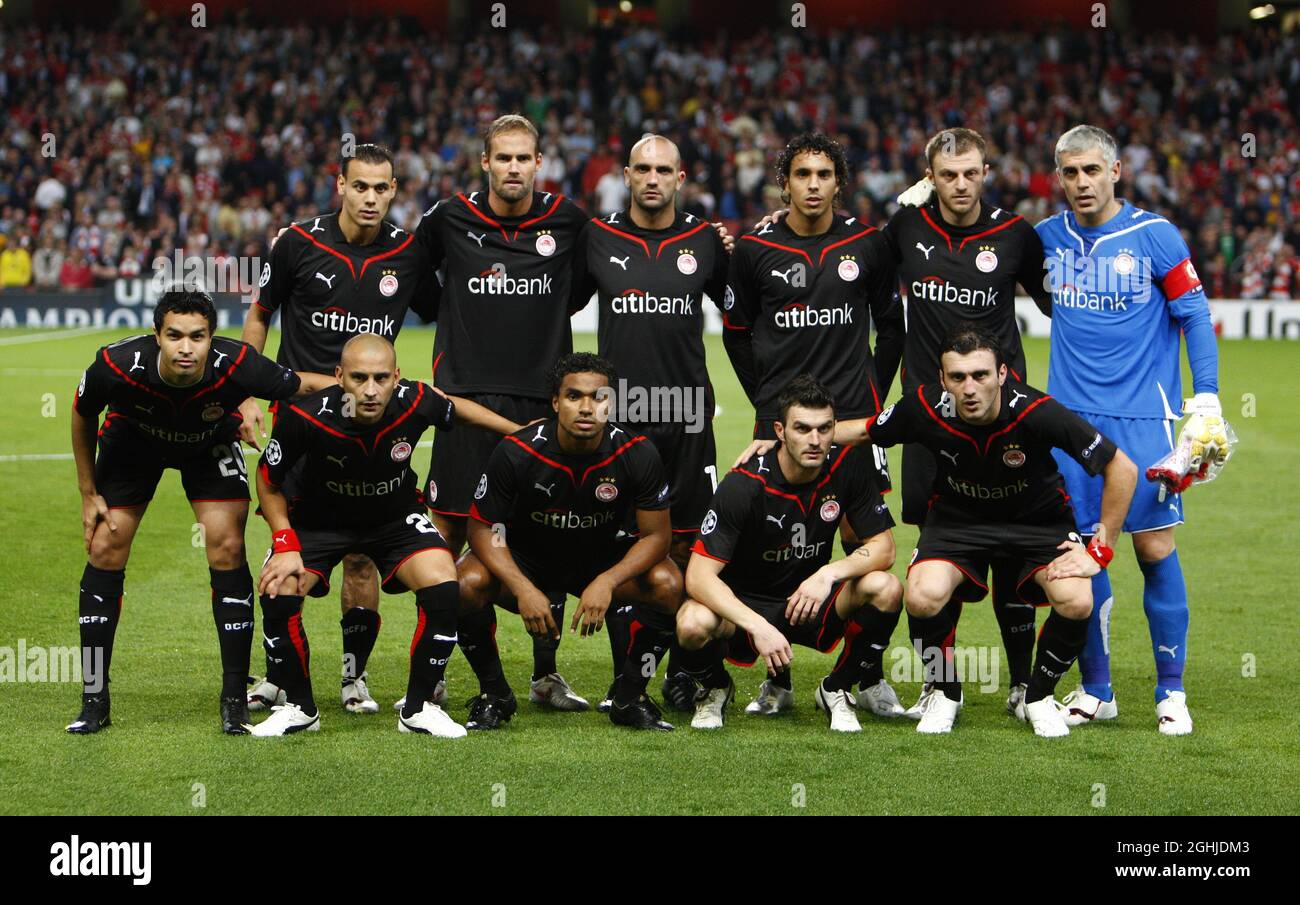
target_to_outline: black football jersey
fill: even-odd
[[[879,489],[869,451],[832,445],[819,477],[804,484],[790,484],[776,461],[779,447],[736,468],[721,481],[702,524],[693,552],[727,563],[720,576],[737,593],[776,598],[787,598],[806,579],[831,560],[840,523],[845,518],[859,538],[866,539],[895,525]]]
[[[582,210],[559,193],[534,193],[531,209],[522,217],[498,218],[491,210],[486,192],[478,191],[441,200],[426,212],[416,231],[417,240],[425,249],[434,267],[444,268],[433,363],[435,384],[450,394],[505,394],[548,399],[547,372],[561,356],[573,350],[570,323],[572,262],[578,235],[588,218]]]
[[[506,437],[496,446],[475,491],[469,516],[490,525],[505,525],[507,545],[534,563],[570,564],[575,558],[603,560],[615,549],[618,532],[626,525],[635,523],[635,510],[661,510],[669,507],[669,490],[663,465],[653,442],[610,421],[595,453],[579,456],[563,452],[556,437],[557,423],[553,418]]]
[[[235,437],[241,422],[237,407],[250,396],[268,400],[285,400],[300,389],[299,375],[263,356],[245,342],[214,335],[201,381],[186,387],[175,387],[165,382],[159,372],[160,349],[155,334],[142,334],[101,348],[79,384],[75,405],[82,417],[95,418],[106,406],[108,410],[100,432],[102,442],[124,429],[153,442],[165,458],[183,458]]]
[[[301,472],[293,477],[300,494],[292,503],[292,523],[317,526],[375,524],[423,510],[417,477],[410,465],[411,456],[423,433],[431,427],[442,431],[452,428],[455,406],[425,383],[401,380],[379,422],[363,426],[345,414],[344,390],[337,384],[278,408],[272,437],[259,461],[264,479],[273,486],[281,486],[294,466],[302,459]]]
[[[944,222],[935,197],[924,206],[901,206],[883,230],[897,261],[899,279],[907,296],[907,327],[903,355],[902,384],[905,392],[938,380],[940,351],[949,330],[958,324],[974,323],[998,339],[1015,380],[1027,381],[1026,364],[1014,308],[1017,282],[1050,317],[1050,295],[1044,281],[1046,273],[1042,243],[1035,229],[1022,217],[984,204],[975,223],[961,228]]]
[[[804,237],[792,232],[784,219],[740,238],[733,253],[724,301],[724,327],[752,331],[753,356],[758,373],[753,402],[759,421],[776,419],[778,394],[791,379],[802,373],[810,373],[830,389],[839,419],[871,416],[878,413],[901,356],[904,327],[902,307],[895,288],[894,261],[886,239],[874,228],[837,216],[827,234]],[[869,316],[875,320],[878,333],[874,358],[869,344]]]
[[[1069,499],[1051,449],[1058,448],[1078,462],[1090,475],[1098,475],[1116,454],[1116,446],[1089,423],[1045,393],[1009,378],[1001,389],[1001,407],[997,419],[989,425],[971,425],[959,417],[955,400],[939,385],[923,385],[904,394],[898,402],[881,413],[867,428],[872,442],[885,447],[901,443],[920,443],[934,455],[937,469],[930,506],[930,515],[981,522],[1049,523],[1070,512]]]
[[[614,365],[620,379],[630,387],[668,390],[672,408],[664,417],[682,417],[680,397],[671,395],[674,389],[692,392],[704,387],[708,414],[712,415],[712,391],[706,366],[703,305],[705,294],[721,309],[729,260],[722,242],[710,223],[680,211],[669,229],[649,230],[636,226],[627,210],[591,221],[581,234],[575,261],[575,308],[581,308],[596,292],[599,312],[598,352]]]
[[[269,312],[280,311],[282,336],[276,360],[298,371],[332,374],[340,359],[344,343],[360,333],[373,333],[395,342],[409,308],[428,321],[435,317],[439,284],[425,251],[413,235],[384,219],[373,242],[363,246],[349,244],[339,225],[337,211],[293,224],[276,243],[260,277],[254,303]]]

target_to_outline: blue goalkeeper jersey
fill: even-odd
[[[1172,419],[1181,415],[1180,335],[1186,335],[1195,391],[1217,393],[1217,351],[1207,300],[1182,236],[1168,220],[1123,201],[1119,213],[1098,227],[1083,227],[1069,209],[1037,224],[1047,261],[1053,304],[1048,392],[1074,411],[1123,417]]]

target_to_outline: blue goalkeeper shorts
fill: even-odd
[[[1090,414],[1082,416],[1119,447],[1136,464],[1138,471],[1137,486],[1123,526],[1124,532],[1133,533],[1175,526],[1184,522],[1182,495],[1168,494],[1162,483],[1147,481],[1145,471],[1174,448],[1176,422],[1163,419],[1121,418]],[[1100,521],[1103,478],[1090,476],[1070,456],[1054,448],[1053,453],[1071,499],[1080,533],[1091,534],[1096,523]]]

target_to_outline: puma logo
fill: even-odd
[[[770,222],[763,225],[762,230],[761,228],[755,235],[764,235],[769,234],[772,230],[773,224]]]
[[[222,597],[222,603],[237,604],[251,607],[251,600],[252,596],[251,594],[245,598]]]
[[[1055,252],[1059,259],[1064,259],[1066,252],[1065,250],[1059,247],[1055,247]]]
[[[134,353],[134,358],[133,363],[128,373],[132,372],[137,369],[145,370],[145,366],[140,363],[141,353],[139,350]]]
[[[399,233],[404,231],[399,227],[395,226],[390,234],[390,238],[396,238]]]
[[[547,192],[543,194],[542,200],[544,204],[549,203],[549,199],[552,197],[553,193]]]
[[[1027,395],[1019,392],[1020,391],[1013,391],[1014,394],[1012,399],[1009,404],[1009,408],[1014,409],[1018,401],[1027,397]]]
[[[761,474],[771,470],[765,466],[765,457],[759,457],[757,461],[758,461],[758,465],[755,473]]]
[[[779,277],[788,285],[790,285],[789,273],[795,268],[792,267],[783,272],[775,269],[771,269],[771,275]]]
[[[614,224],[618,223],[618,212],[612,212],[607,219],[607,223]]]
[[[1180,645],[1174,645],[1172,648],[1164,645],[1157,645],[1157,655],[1162,652],[1168,652],[1171,658],[1176,659],[1177,655],[1176,653],[1177,649]]]
[[[547,439],[543,433],[544,428],[545,424],[539,424],[535,435],[533,439],[535,442],[540,441],[544,441]]]
[[[618,264],[625,272],[627,268],[627,261],[630,260],[630,255],[621,259],[611,256],[609,260],[612,263]]]
[[[328,278],[318,271],[314,275],[314,277],[326,283],[327,287],[332,290],[332,280],[336,278],[338,274],[329,276]]]
[[[621,428],[611,425],[610,436],[612,438],[618,434],[624,432]]]
[[[324,228],[320,226],[320,218],[315,218],[313,227],[308,232],[313,233],[319,231],[324,231]]]
[[[990,219],[995,220],[1003,213],[1002,209],[996,208],[991,215]]]
[[[398,388],[398,392],[397,394],[399,399],[404,398],[405,393],[409,387],[405,384],[401,384]]]
[[[955,468],[957,465],[957,455],[959,454],[949,452],[945,450],[941,450],[939,454],[948,458],[952,463]]]
[[[468,200],[471,204],[477,205],[476,198],[478,191],[474,191],[469,195]]]
[[[213,365],[214,369],[219,368],[221,364],[225,357],[228,357],[228,353],[222,352],[217,352],[216,354],[217,356],[215,360]]]
[[[774,516],[769,514],[765,516],[766,520],[777,524],[779,528],[783,530],[783,521],[788,516],[788,512],[786,515],[782,515],[779,519]]]
[[[552,498],[555,481],[550,485],[542,485],[539,483],[534,484],[535,489],[545,492],[548,498]]]
[[[482,242],[486,235],[486,233],[479,235],[472,233],[472,231],[467,230],[467,236],[472,239],[475,240],[479,247],[482,248]]]
[[[321,407],[317,414],[320,415],[329,413],[331,414],[334,412],[328,406],[328,399],[322,399]]]
[[[336,457],[330,455],[326,455],[327,459],[335,463],[338,467],[343,468],[346,466],[344,464],[347,457],[343,456]]]
[[[936,246],[932,245],[928,247],[918,241],[915,247],[923,252],[927,261],[928,261],[931,253]]]

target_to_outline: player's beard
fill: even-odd
[[[522,178],[519,186],[507,186],[504,176],[499,179],[494,178],[491,185],[493,193],[506,202],[512,204],[519,202],[530,195],[532,191],[532,179]]]

